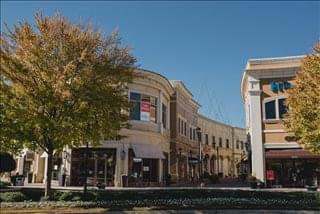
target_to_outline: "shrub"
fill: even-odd
[[[11,185],[9,182],[1,181],[0,182],[0,189],[4,189]]]
[[[0,193],[0,195],[1,201],[6,202],[21,202],[25,200],[26,200],[26,196],[23,193],[19,192],[3,192],[5,193]]]
[[[213,175],[210,175],[209,180],[210,178],[210,182],[214,184],[214,183],[218,183],[219,181],[219,176],[215,174],[211,174]]]
[[[96,200],[97,196],[94,192],[87,192],[87,194],[85,194],[82,192],[74,192],[70,191],[72,192],[64,192],[59,196],[58,200],[61,201],[92,201]]]

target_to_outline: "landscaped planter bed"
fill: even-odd
[[[96,207],[116,209],[132,209],[136,207],[147,207],[155,209],[191,209],[195,208],[208,209],[233,209],[237,208],[246,209],[307,209],[320,210],[320,192],[279,192],[257,191],[229,190],[184,189],[180,190],[138,190],[118,191],[114,190],[110,191],[101,191],[91,192],[90,195],[84,198],[82,192],[60,192],[56,191],[53,195],[53,201],[48,201],[38,202],[34,197],[32,202],[29,193],[28,201],[20,202],[1,202],[1,208],[6,208],[19,209],[23,208],[68,207],[94,208]],[[41,194],[37,193],[37,197]]]

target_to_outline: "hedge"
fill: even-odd
[[[43,192],[38,190],[22,189],[20,197],[10,197],[9,191],[3,200],[2,192],[0,198],[4,201],[16,201],[30,200],[38,202],[12,203],[1,203],[1,207],[8,207],[12,206],[25,207],[41,207],[45,206],[54,207],[103,207],[107,208],[157,207],[175,209],[201,207],[202,209],[209,208],[244,208],[289,209],[320,209],[320,192],[274,192],[262,190],[253,191],[247,190],[234,190],[212,189],[173,189],[133,190],[119,190],[91,191],[86,195],[79,191],[54,191],[51,200],[53,201],[40,201]]]

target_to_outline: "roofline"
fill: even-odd
[[[193,96],[193,94],[191,92],[186,86],[183,82],[182,80],[170,80],[169,82],[172,84],[171,82],[177,82],[181,83],[181,84],[184,88],[191,96],[192,98]]]
[[[295,56],[291,56],[279,57],[275,57],[259,58],[254,58],[248,59],[248,63],[254,63],[256,64],[268,62],[278,62],[291,60],[302,59],[306,57],[306,55],[299,55]]]
[[[254,58],[248,59],[247,63],[246,64],[245,69],[242,76],[240,86],[240,95],[242,99],[243,103],[245,101],[244,92],[244,84],[246,80],[247,76],[247,72],[250,70],[251,71],[255,71],[250,69],[250,64],[260,65],[258,64],[271,63],[283,62],[293,60],[297,60],[305,58],[308,55],[297,55],[295,56],[276,57],[258,58]]]
[[[198,115],[199,117],[215,123],[222,125],[227,126],[231,128],[241,129],[245,130],[245,128],[243,128],[230,125],[232,124],[227,124],[213,119],[206,116],[202,114],[198,113]]]
[[[170,79],[168,79],[164,76],[156,72],[142,68],[136,68],[136,70],[140,70],[141,71],[146,72],[160,76],[162,78],[167,81],[171,89],[174,91],[174,89],[172,85],[169,80]]]

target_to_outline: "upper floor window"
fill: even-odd
[[[226,139],[226,148],[229,148],[229,139]]]
[[[141,99],[141,95],[137,93],[130,93],[130,101],[132,105],[130,111],[130,119],[133,120],[140,120],[140,107]]]
[[[162,104],[162,124],[164,129],[168,128],[167,127],[167,109],[166,105]]]
[[[193,129],[193,139],[195,142],[196,133],[196,129]]]
[[[284,116],[287,112],[287,107],[285,105],[285,98],[282,98],[278,100],[279,117],[280,118],[284,118]]]
[[[192,136],[193,132],[192,133],[192,128],[190,126],[189,131],[189,136],[190,140],[192,140]]]
[[[212,136],[212,143],[213,147],[215,147],[216,141],[215,140],[215,136]]]
[[[264,120],[275,120],[283,118],[287,111],[287,107],[285,106],[285,102],[286,98],[282,97],[273,97],[271,98],[266,98],[263,103],[264,103],[263,107],[264,113]]]
[[[222,138],[220,136],[219,141],[219,147],[222,147]]]
[[[187,136],[187,133],[186,122],[184,122],[184,135]]]
[[[276,113],[275,100],[267,102],[265,104],[265,119],[275,119],[276,117]]]
[[[130,110],[130,119],[132,120],[151,121],[155,123],[157,123],[157,98],[150,96],[142,94],[131,92],[130,95],[130,101],[132,104],[132,106]]]
[[[181,120],[182,119],[178,118],[178,132],[181,133]]]
[[[236,143],[236,149],[239,149],[239,140],[237,140]]]
[[[207,144],[209,144],[208,135],[209,134],[205,134],[205,144],[209,145]]]
[[[244,149],[244,146],[243,141],[240,141],[240,145],[242,150]]]

